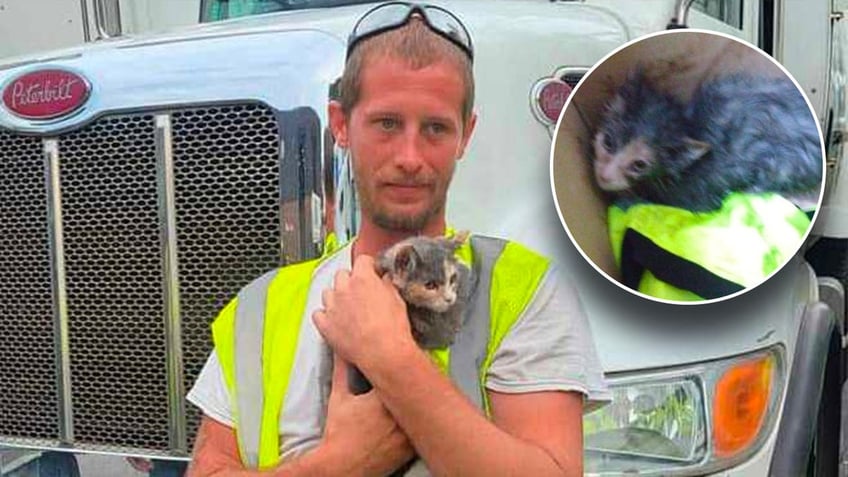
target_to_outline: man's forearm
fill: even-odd
[[[224,462],[201,462],[196,459],[189,468],[186,476],[193,477],[292,477],[318,475],[344,475],[343,471],[332,471],[332,466],[316,450],[299,457],[284,462],[275,468],[266,470],[245,470],[240,463]]]
[[[395,364],[386,362],[373,368],[371,380],[381,399],[410,439],[418,452],[435,475],[569,475],[573,470],[578,476],[580,466],[559,462],[542,447],[509,434],[492,423],[432,364],[425,353],[417,349],[409,349],[400,352]]]
[[[339,465],[340,457],[329,448],[320,446],[298,457],[285,461],[275,468],[264,471],[244,469],[238,455],[236,439],[232,428],[204,416],[195,442],[193,459],[187,471],[187,477],[287,477],[315,475],[346,475]]]

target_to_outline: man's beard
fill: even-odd
[[[394,212],[378,205],[368,193],[357,186],[362,213],[370,218],[375,225],[387,230],[411,233],[419,233],[435,217],[443,213],[446,199],[444,191],[437,191],[433,201],[426,209],[414,214],[399,212]]]
[[[391,210],[391,206],[387,207],[376,199],[379,194],[379,183],[384,183],[388,178],[378,178],[370,176],[368,172],[359,170],[357,162],[351,153],[349,157],[352,166],[354,186],[362,215],[367,218],[375,225],[385,230],[411,234],[418,234],[429,224],[432,219],[444,213],[448,189],[453,177],[453,168],[443,180],[436,174],[421,174],[414,176],[393,175],[390,182],[431,187],[432,201],[425,209],[415,213]],[[372,181],[359,181],[357,177],[367,177]]]

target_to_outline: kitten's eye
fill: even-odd
[[[437,281],[433,280],[432,280],[425,283],[425,287],[429,290],[433,290],[438,288],[439,285]]]
[[[603,137],[603,141],[602,143],[605,150],[609,152],[613,152],[614,146],[615,146],[611,137],[609,134],[604,134]]]
[[[457,276],[458,275],[455,274],[451,275],[449,282],[451,285],[455,284],[457,280]]]
[[[637,158],[628,166],[628,170],[633,174],[641,174],[648,170],[649,166],[649,162],[643,159]]]

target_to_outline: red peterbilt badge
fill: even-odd
[[[532,110],[537,120],[547,127],[551,135],[561,112],[574,87],[588,69],[584,67],[564,67],[556,70],[551,76],[539,79],[534,85],[530,92]]]
[[[15,115],[23,118],[42,120],[51,119],[66,115],[76,110],[84,104],[88,98],[90,90],[90,85],[84,77],[66,70],[58,69],[46,69],[26,73],[17,77],[7,84],[3,90],[2,97],[3,103],[7,109]]]
[[[554,79],[547,82],[540,87],[537,99],[540,109],[545,117],[552,123],[556,123],[560,113],[572,91],[572,87],[563,81]]]

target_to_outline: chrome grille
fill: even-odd
[[[0,338],[0,435],[11,437],[56,439],[59,418],[55,365],[54,327],[51,276],[51,261],[48,228],[48,214],[45,169],[41,140],[33,137],[16,136],[0,131],[0,313]]]
[[[152,115],[132,115],[105,118],[60,139],[59,148],[67,285],[74,434],[77,441],[93,443],[109,442],[130,447],[164,449],[168,448],[168,412],[162,289],[163,278],[157,194],[157,168]]]
[[[160,169],[157,159],[154,113],[108,115],[77,131],[58,137],[68,318],[72,447],[89,450],[165,454],[175,448],[191,449],[199,414],[186,402],[188,443],[175,442],[169,412],[169,385],[165,314]],[[181,109],[162,113],[171,115],[173,146],[184,389],[190,389],[211,348],[209,325],[221,307],[248,282],[280,263],[280,138],[277,119],[270,109],[258,103]],[[54,446],[60,435],[60,401],[58,393],[51,260],[43,139],[0,132],[0,305],[5,313],[0,320],[0,444]]]
[[[276,120],[269,110],[258,105],[235,106],[181,111],[173,115],[173,127],[179,271],[183,348],[185,372],[185,389],[190,389],[204,363],[211,345],[209,325],[221,308],[248,282],[278,265],[280,260],[279,195],[279,135]],[[189,442],[193,441],[199,413],[193,406],[187,405]]]

